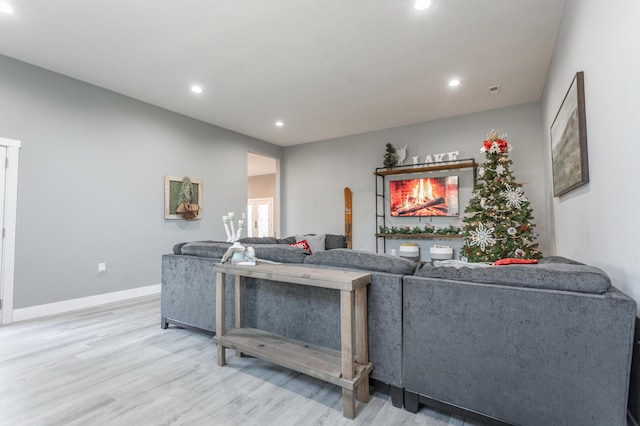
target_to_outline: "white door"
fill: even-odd
[[[1,234],[0,253],[0,325],[2,324],[3,312],[2,313],[3,306],[4,284],[3,279],[5,266],[4,265],[4,258],[3,254],[4,248],[4,233],[5,235],[4,226],[5,197],[6,177],[6,165],[7,151],[5,146],[0,146],[0,161],[3,165],[0,169],[0,230]]]
[[[20,142],[15,140],[0,138],[0,267],[0,324],[10,324],[13,320],[14,269],[15,255],[16,223],[18,174],[18,165]]]
[[[273,231],[274,229],[274,221],[273,206],[274,202],[273,198],[257,198],[248,200],[247,216],[247,233],[249,237],[271,237],[275,236]]]

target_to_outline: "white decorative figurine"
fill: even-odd
[[[238,220],[238,227],[237,231],[235,230],[234,221],[235,216],[234,212],[229,212],[228,215],[222,217],[223,222],[225,230],[227,237],[227,242],[236,242],[241,236],[244,226],[244,220]]]
[[[405,145],[401,148],[397,148],[396,150],[397,158],[397,165],[402,165],[407,156],[407,145]]]

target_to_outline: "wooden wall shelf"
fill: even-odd
[[[387,176],[398,175],[402,175],[459,169],[472,169],[473,186],[475,187],[477,176],[478,164],[474,158],[451,161],[444,161],[432,163],[426,163],[398,166],[390,168],[375,168],[374,174],[376,181],[376,191],[375,195],[376,199],[375,209],[376,223],[376,230],[386,229],[387,212],[386,193],[386,185],[385,180]],[[459,240],[463,239],[462,235],[418,234],[404,234],[376,233],[376,252],[386,252],[386,239],[413,240]]]
[[[437,171],[456,169],[463,169],[477,167],[477,163],[472,159],[468,160],[464,160],[438,163],[437,164],[431,163],[427,163],[415,165],[411,165],[399,166],[391,168],[380,168],[375,170],[374,175],[381,176],[395,175],[402,174],[419,173]]]

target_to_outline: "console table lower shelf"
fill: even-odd
[[[367,286],[371,281],[370,274],[348,271],[312,268],[288,265],[278,265],[260,264],[252,266],[217,264],[213,267],[216,274],[216,335],[213,339],[217,346],[218,365],[222,366],[226,364],[225,348],[235,349],[237,355],[247,354],[325,381],[341,387],[343,399],[343,416],[353,419],[356,413],[354,395],[360,402],[369,402],[369,375],[372,370],[372,364],[368,359],[367,324]],[[341,343],[341,351],[315,345],[253,328],[243,327],[242,279],[246,277],[273,280],[290,284],[328,288],[340,291]],[[235,328],[227,329],[224,323],[225,313],[225,274],[235,275],[234,285],[235,291]]]
[[[227,334],[221,337],[214,336],[214,341],[223,346],[282,366],[336,385],[354,392],[359,384],[368,376],[372,369],[372,364],[361,365],[355,362],[354,369],[354,377],[350,379],[342,378],[342,363],[341,352],[324,347],[313,345],[261,330],[249,328],[227,330]]]

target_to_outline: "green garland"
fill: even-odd
[[[417,226],[413,228],[407,227],[395,227],[397,226],[387,227],[379,226],[379,234],[404,234],[408,235],[423,234],[446,235],[457,235],[461,234],[461,229],[452,225],[444,228],[437,228],[426,224],[423,228]]]

